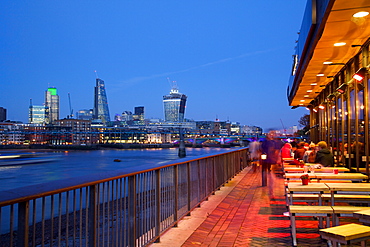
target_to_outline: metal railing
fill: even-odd
[[[161,234],[169,228],[177,225],[180,220],[234,176],[247,166],[248,156],[248,149],[240,148],[228,152],[191,158],[144,170],[133,170],[128,174],[120,174],[116,172],[60,181],[48,184],[36,185],[8,191],[0,192],[0,246],[122,246],[127,247],[144,246],[159,240]]]

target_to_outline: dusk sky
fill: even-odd
[[[0,20],[0,72],[1,78],[0,107],[7,108],[7,119],[28,122],[28,108],[31,97],[34,105],[43,105],[45,90],[49,87],[57,87],[60,98],[60,119],[69,115],[68,93],[70,93],[73,111],[93,108],[93,102],[96,73],[105,82],[111,118],[125,111],[134,111],[134,106],[145,106],[145,118],[164,118],[162,97],[170,92],[171,86],[166,77],[177,83],[180,92],[188,96],[185,118],[198,121],[219,119],[223,121],[239,122],[244,125],[260,126],[265,129],[297,126],[299,118],[308,112],[303,108],[291,110],[287,100],[286,92],[292,65],[292,57],[307,0],[269,0],[263,1],[241,0],[194,0],[176,1],[172,0],[70,1],[45,1],[41,0],[31,1],[5,0],[0,2],[1,15]]]

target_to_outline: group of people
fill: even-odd
[[[327,144],[325,141],[321,141],[316,144],[312,142],[311,143],[301,142],[298,143],[294,142],[289,143],[289,142],[284,143],[278,139],[274,138],[274,135],[269,133],[266,137],[266,139],[260,143],[256,140],[255,140],[249,144],[249,148],[250,156],[252,162],[258,162],[262,153],[267,156],[265,161],[268,165],[269,170],[272,164],[280,164],[283,158],[293,158],[297,161],[302,161],[306,163],[318,163],[325,167],[329,167],[334,166],[334,157],[332,153],[329,149]]]
[[[316,146],[313,142],[309,144],[305,142],[299,142],[295,147],[290,143],[285,143],[281,151],[281,158],[293,158],[299,161],[301,160],[306,163],[318,163],[325,167],[330,167],[334,166],[334,157],[332,153],[329,149],[327,143],[324,141],[319,141]]]

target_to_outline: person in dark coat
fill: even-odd
[[[271,170],[271,166],[279,163],[281,158],[279,154],[281,147],[282,149],[283,143],[275,138],[276,133],[275,133],[271,131],[267,135],[265,140],[262,142],[261,147],[262,154],[266,154],[267,156],[267,160],[266,158],[265,162],[267,165],[267,170],[269,171]]]
[[[298,160],[303,160],[304,153],[306,152],[306,149],[304,148],[305,142],[300,142],[298,145],[297,149],[294,152],[294,158]]]
[[[325,141],[321,141],[316,145],[318,146],[318,150],[316,154],[315,163],[319,163],[323,166],[326,167],[333,167],[334,165],[334,157],[330,150],[328,149],[327,144]]]

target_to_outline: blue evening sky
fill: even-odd
[[[60,98],[60,119],[69,115],[68,93],[70,93],[73,111],[92,108],[96,74],[105,81],[111,118],[127,110],[133,111],[135,106],[145,106],[145,118],[164,118],[162,96],[169,93],[171,86],[167,79],[177,82],[180,92],[188,96],[185,118],[197,120],[228,120],[246,125],[255,125],[266,129],[288,127],[298,124],[299,118],[308,112],[302,108],[291,110],[288,104],[286,94],[295,43],[302,21],[306,0],[267,0],[263,1],[241,0],[155,0],[87,1],[65,0],[61,1],[41,0],[30,1],[6,0],[0,2],[0,55],[0,73],[1,77],[0,106],[7,109],[8,119],[27,122],[30,97],[35,105],[43,105],[44,93],[49,86],[57,87]]]

